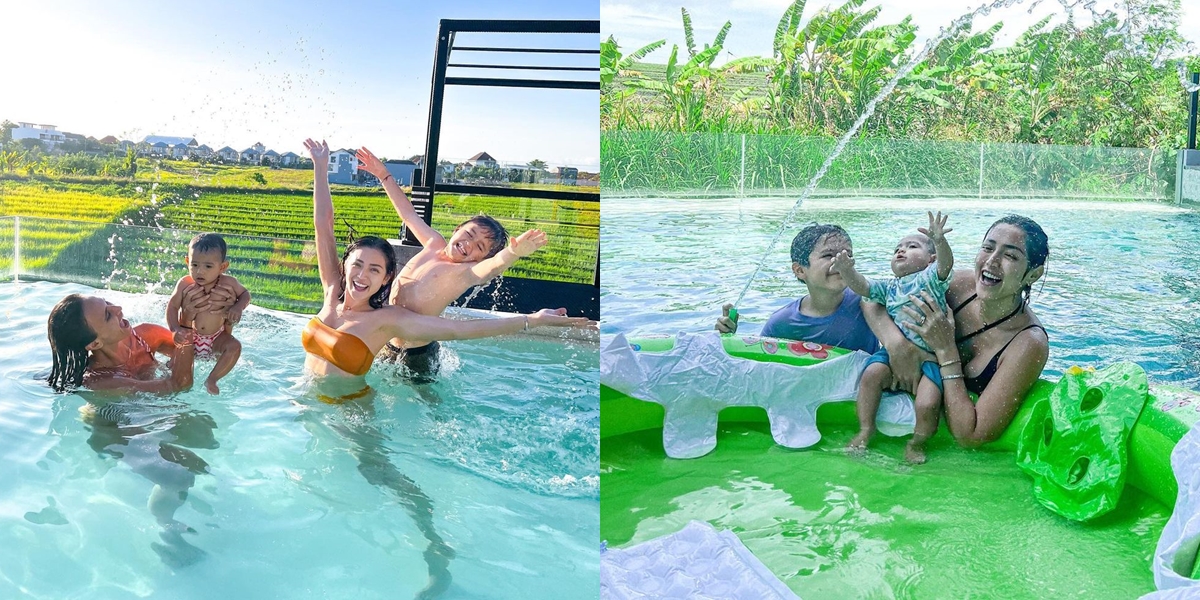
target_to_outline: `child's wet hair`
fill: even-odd
[[[345,279],[346,275],[345,264],[351,252],[361,248],[370,248],[382,252],[385,258],[386,272],[386,280],[377,292],[370,297],[369,303],[372,308],[382,308],[386,303],[394,276],[397,270],[397,260],[391,243],[384,239],[376,236],[365,236],[353,241],[348,245],[341,259],[340,266],[340,278],[343,288],[338,297],[339,302],[345,299]]]
[[[223,237],[215,233],[201,233],[193,238],[189,244],[189,253],[206,253],[214,251],[219,251],[221,261],[225,261],[227,254],[227,245]]]
[[[927,252],[932,255],[936,255],[936,246],[933,241],[928,235],[918,232],[913,236],[919,236]]]
[[[481,214],[473,217],[463,222],[456,227],[455,231],[469,224],[474,223],[485,231],[491,242],[491,246],[485,258],[489,258],[494,256],[506,247],[508,242],[508,235],[504,226],[495,219],[489,216]]]
[[[844,229],[837,225],[831,224],[819,224],[814,222],[801,229],[793,239],[790,252],[792,262],[797,263],[806,268],[809,266],[809,258],[814,248],[821,238],[827,235],[833,235],[850,241],[850,236]]]

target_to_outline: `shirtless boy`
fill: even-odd
[[[449,241],[422,220],[399,185],[380,160],[364,146],[356,154],[362,168],[379,179],[398,214],[422,245],[422,250],[405,264],[392,286],[389,302],[424,315],[440,316],[447,306],[471,288],[488,282],[502,273],[520,258],[530,255],[547,243],[546,234],[540,230],[532,229],[510,240],[503,226],[493,218],[483,215],[473,217],[457,226]],[[416,382],[431,382],[438,371],[438,342],[429,340],[404,340],[397,338],[390,341],[384,350],[390,360],[404,364],[415,375]]]

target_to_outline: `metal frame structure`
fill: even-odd
[[[1187,144],[1186,148],[1190,150],[1197,150],[1197,130],[1198,104],[1200,104],[1200,91],[1193,91],[1190,95],[1188,125]],[[1200,71],[1192,73],[1191,81],[1193,85],[1200,84]]]
[[[565,55],[588,54],[599,56],[599,49],[584,49],[454,46],[455,37],[459,32],[486,33],[518,33],[600,34],[599,20],[472,20],[442,19],[440,25],[434,63],[426,147],[422,170],[414,178],[412,202],[426,223],[432,225],[432,205],[437,192],[476,194],[544,200],[600,202],[600,194],[436,182],[445,90],[446,86],[469,86],[599,91],[599,67],[586,67],[450,63],[453,51]],[[492,298],[499,294],[476,294],[477,301],[470,303],[473,307],[526,311],[547,306],[547,302],[566,307],[570,313],[599,319],[599,244],[592,285],[542,281],[508,277],[504,286],[509,293],[507,302],[493,302]],[[580,72],[596,72],[595,81],[548,78],[464,77],[447,75],[448,70],[462,68],[487,71]],[[405,231],[401,241],[404,246],[420,246],[410,231]],[[484,292],[497,285],[493,282]]]

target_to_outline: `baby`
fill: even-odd
[[[868,280],[854,269],[854,260],[846,250],[834,257],[833,265],[853,291],[871,301],[885,305],[889,313],[906,337],[923,350],[931,352],[924,339],[903,324],[914,320],[903,308],[912,305],[911,297],[927,291],[947,313],[945,297],[952,275],[953,255],[944,235],[953,230],[944,228],[949,217],[938,212],[936,216],[930,212],[928,229],[918,228],[919,233],[903,237],[896,247],[890,263],[895,279],[881,280]],[[906,448],[905,459],[915,465],[926,462],[925,443],[936,431],[942,399],[942,379],[937,362],[927,361],[922,364],[922,377],[917,387],[914,402],[916,421],[913,436]],[[852,448],[865,448],[876,430],[875,420],[883,391],[893,385],[888,352],[882,348],[869,359],[861,377],[856,409],[861,431],[848,445]]]
[[[243,311],[250,303],[250,293],[235,278],[225,273],[229,266],[226,243],[221,236],[213,233],[203,233],[193,238],[189,244],[188,257],[189,274],[180,279],[167,306],[166,315],[168,327],[175,335],[176,344],[193,344],[196,359],[217,357],[217,362],[205,383],[206,389],[212,394],[219,394],[218,380],[230,372],[240,356],[241,343],[232,336],[232,328],[240,319]],[[219,285],[233,291],[237,300],[227,309],[214,312],[207,311],[194,315],[191,325],[184,325],[181,307],[185,291],[193,284],[199,287],[206,296]]]

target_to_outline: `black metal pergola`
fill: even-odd
[[[412,201],[422,219],[432,226],[432,206],[437,193],[475,194],[549,201],[579,201],[600,203],[600,193],[591,193],[437,182],[438,162],[445,90],[447,86],[463,86],[565,90],[599,90],[598,49],[454,46],[457,33],[498,33],[599,34],[599,20],[465,20],[443,19],[440,24],[434,63],[426,148],[422,168],[414,178]],[[481,294],[463,294],[470,307],[523,312],[549,307],[566,306],[570,314],[599,319],[599,242],[592,285],[538,280],[507,276],[486,286]],[[597,66],[552,66],[451,62],[455,51],[477,53],[517,53],[523,55],[597,55]],[[551,77],[569,72],[595,72],[597,78],[588,81]],[[448,76],[450,69],[457,73],[460,68],[497,74],[491,77]],[[546,73],[547,78],[501,77],[507,71]],[[402,246],[420,246],[409,230],[402,237]]]

